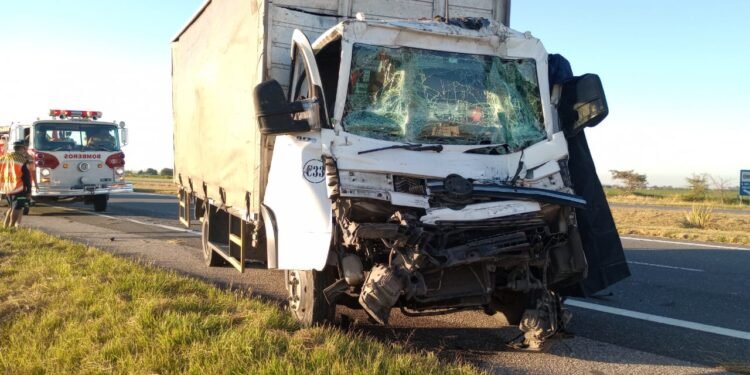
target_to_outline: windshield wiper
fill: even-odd
[[[476,154],[501,155],[506,154],[510,154],[511,152],[510,146],[507,144],[497,144],[495,145],[473,148],[463,152],[465,153]]]
[[[443,149],[443,145],[429,145],[425,146],[421,144],[402,144],[400,145],[395,145],[384,147],[367,150],[358,152],[359,155],[374,152],[385,150],[396,149],[403,149],[411,151],[434,151],[440,153]]]

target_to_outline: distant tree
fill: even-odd
[[[643,189],[647,187],[647,176],[644,174],[639,174],[631,170],[620,171],[618,170],[610,170],[613,179],[621,182],[624,186],[624,190],[629,193],[633,193],[636,189]]]
[[[146,175],[152,176],[156,176],[158,175],[158,171],[155,169],[151,168],[147,168],[144,173]]]
[[[689,177],[685,178],[690,190],[688,197],[694,200],[705,200],[709,189],[708,179],[708,175],[704,173],[705,174],[693,174]]]
[[[169,168],[163,168],[159,173],[160,176],[170,177],[173,176],[173,169]]]
[[[725,194],[729,187],[730,180],[724,178],[720,176],[715,176],[709,175],[710,180],[712,185],[715,189],[719,191],[720,199],[721,204],[724,204],[725,200]]]

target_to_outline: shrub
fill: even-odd
[[[693,206],[691,210],[686,212],[685,215],[680,224],[686,228],[697,228],[702,229],[707,228],[711,221],[713,216],[712,208],[705,206]]]
[[[706,174],[693,174],[692,176],[686,178],[690,191],[684,200],[692,201],[705,200],[707,196],[709,188],[708,183],[708,178]]]

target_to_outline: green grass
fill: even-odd
[[[0,231],[0,374],[89,374],[112,373],[135,374],[227,374],[231,373],[376,374],[477,373],[476,369],[468,365],[443,363],[432,353],[410,351],[396,344],[386,344],[365,336],[327,327],[301,328],[290,316],[275,305],[250,298],[238,292],[220,290],[208,283],[154,267],[119,258],[98,250],[33,231],[21,229],[16,232]]]

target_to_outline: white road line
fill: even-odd
[[[632,237],[622,236],[619,238],[626,240],[649,242],[661,243],[670,244],[683,245],[708,248],[712,248],[733,250],[750,251],[750,248],[737,247],[716,245],[696,243],[692,242],[682,242],[665,240],[651,239]]]
[[[606,313],[646,321],[683,328],[725,336],[746,340],[750,340],[750,332],[736,330],[693,322],[665,317],[617,308],[570,299],[566,299],[565,304],[567,305]]]
[[[142,225],[149,226],[153,226],[168,230],[200,236],[201,234],[200,232],[189,229],[176,227],[160,224],[154,223],[150,223],[128,218],[122,217],[116,217],[108,215],[90,212],[90,214],[116,220],[123,220]]]
[[[170,226],[161,224],[145,222],[129,218],[123,217],[117,217],[109,215],[93,212],[88,212],[70,208],[54,205],[54,207],[69,211],[82,212],[92,215],[98,216],[114,220],[122,220],[131,222],[137,224],[141,225],[158,227],[164,229],[193,235],[197,236],[201,236],[200,232],[189,229]]]
[[[688,271],[697,272],[705,272],[704,270],[700,269],[688,268],[672,266],[656,264],[642,262],[632,261],[627,261],[627,263],[632,264],[648,266],[655,267],[672,269]]]

